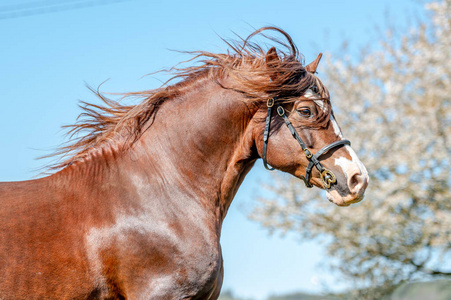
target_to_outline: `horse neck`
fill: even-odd
[[[157,114],[153,125],[149,128],[136,145],[133,150],[135,156],[142,158],[138,164],[141,171],[151,175],[152,179],[156,183],[161,184],[160,188],[170,187],[171,193],[175,189],[190,201],[195,201],[215,212],[218,218],[222,221],[233,198],[244,177],[252,166],[255,160],[252,154],[253,140],[250,125],[252,114],[240,94],[220,87],[217,83],[205,79],[192,86],[190,90],[180,97],[168,100],[161,108]]]
[[[220,225],[239,186],[256,159],[252,153],[253,145],[252,131],[249,125],[253,114],[244,102],[239,93],[224,89],[214,82],[203,80],[181,95],[165,101],[158,111],[151,125],[129,150],[121,151],[113,147],[107,147],[96,151],[85,160],[60,172],[73,179],[77,176],[85,179],[90,188],[109,186],[113,183],[129,193],[138,194],[145,188],[147,197],[135,197],[137,201],[163,201],[168,204],[175,200],[179,206],[182,201],[184,207],[195,206],[212,213]],[[111,195],[117,196],[117,191],[111,191]]]

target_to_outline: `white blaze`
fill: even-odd
[[[346,145],[345,148],[349,154],[351,161],[345,157],[335,158],[335,165],[341,168],[346,177],[349,178],[357,173],[364,176],[364,177],[368,177],[368,173],[365,167],[358,157],[354,150],[350,146]],[[327,108],[323,100],[318,99],[317,95],[310,89],[307,89],[303,96],[306,98],[312,99],[324,112]],[[343,135],[337,122],[331,113],[330,119],[335,135],[341,139],[343,139]]]
[[[336,158],[335,161],[335,165],[340,167],[347,178],[355,174],[356,172],[368,178],[368,173],[365,167],[358,157],[354,150],[350,146],[346,145],[345,148],[348,152],[352,159],[350,160],[344,157]],[[333,115],[331,114],[330,118],[335,134],[342,139],[343,139],[342,133]]]
[[[318,98],[314,92],[310,89],[307,89],[303,96],[306,98],[310,99],[314,99]],[[325,112],[327,108],[323,100],[313,100],[321,109],[324,113]]]
[[[315,95],[311,89],[307,89],[303,96],[307,98],[313,99],[311,98],[316,98]]]
[[[335,134],[342,139],[343,139],[343,136],[341,131],[335,119],[334,118],[333,114],[331,114],[330,118]]]
[[[348,178],[356,173],[356,172],[366,177],[368,177],[368,173],[365,167],[358,157],[354,150],[349,146],[347,144],[345,147],[351,157],[351,160],[348,159],[344,157],[336,158],[335,161],[335,165],[340,167],[347,178]]]

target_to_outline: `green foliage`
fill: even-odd
[[[438,280],[440,281],[428,282],[422,282],[405,284],[398,287],[388,299],[389,300],[402,300],[406,299],[413,300],[447,300],[451,299],[451,281],[447,280]]]
[[[252,299],[247,299],[241,298],[234,296],[233,292],[230,290],[225,290],[227,291],[222,291],[218,299],[219,300],[250,300]]]
[[[271,296],[266,300],[334,300],[343,299],[336,296],[330,295],[315,295],[304,293],[297,293],[293,294],[278,296]]]

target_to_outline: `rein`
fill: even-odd
[[[307,188],[312,188],[313,186],[310,182],[311,174],[313,167],[316,167],[320,174],[322,182],[325,188],[329,189],[331,185],[336,183],[336,177],[333,172],[323,167],[319,160],[320,157],[332,149],[351,144],[349,140],[340,140],[327,145],[314,154],[310,150],[299,135],[288,118],[283,107],[277,104],[277,112],[279,116],[283,118],[292,135],[299,143],[309,163],[306,169],[306,174],[302,178]],[[267,100],[267,108],[268,106],[265,128],[263,139],[263,153],[262,155],[263,163],[266,169],[271,171],[275,168],[270,167],[267,162],[267,146],[269,138],[270,125],[272,114],[272,109],[276,101],[273,97]]]

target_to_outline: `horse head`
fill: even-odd
[[[368,172],[351,147],[349,141],[344,139],[333,113],[329,93],[327,89],[315,74],[319,62],[321,58],[321,54],[311,63],[302,68],[299,62],[291,57],[279,57],[275,48],[271,48],[266,55],[267,67],[269,71],[268,84],[273,85],[276,91],[275,96],[270,95],[266,103],[262,103],[257,118],[260,126],[256,126],[255,143],[266,168],[272,170],[269,166],[291,174],[303,180],[307,187],[315,186],[326,190],[327,198],[332,202],[340,206],[345,206],[361,201],[369,181]],[[276,86],[281,87],[278,92]],[[265,120],[264,127],[261,120]]]

